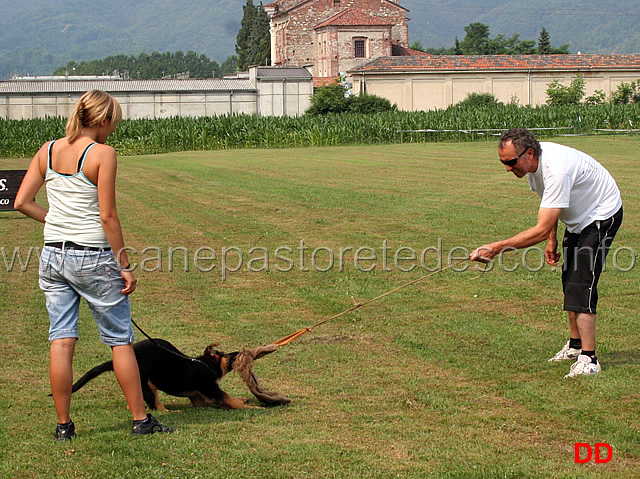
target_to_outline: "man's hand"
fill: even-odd
[[[548,240],[547,245],[545,249],[545,258],[548,264],[553,266],[557,266],[559,259],[560,261],[561,254],[557,250],[557,240],[553,239],[554,240]]]
[[[495,249],[490,245],[484,245],[477,248],[471,253],[470,258],[473,261],[484,263],[488,263],[492,261],[492,259],[496,256]]]

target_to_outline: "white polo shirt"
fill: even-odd
[[[613,177],[600,163],[585,153],[570,147],[549,142],[541,142],[542,153],[539,159],[537,171],[526,175],[531,189],[541,197],[540,208],[561,208],[560,219],[571,233],[580,233],[583,229],[594,221],[608,219],[622,206],[621,194]]]

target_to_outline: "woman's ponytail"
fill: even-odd
[[[69,143],[73,142],[81,135],[84,128],[91,128],[97,126],[104,120],[109,121],[112,125],[118,123],[122,117],[122,112],[120,104],[110,95],[104,92],[97,90],[91,90],[82,95],[75,105],[72,114],[68,120],[66,126],[66,138]]]

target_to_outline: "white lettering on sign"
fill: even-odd
[[[7,211],[13,209],[14,201],[22,181],[27,171],[28,170],[0,170],[0,211]]]

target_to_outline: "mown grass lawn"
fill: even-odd
[[[616,265],[611,254],[601,282],[598,321],[598,354],[604,369],[598,377],[563,380],[569,365],[546,362],[567,340],[567,324],[561,305],[560,271],[539,264],[537,252],[506,256],[503,263],[482,274],[465,262],[321,326],[254,364],[263,386],[293,398],[288,406],[236,411],[194,408],[184,399],[162,395],[165,405],[180,412],[155,414],[163,422],[176,428],[175,434],[132,439],[129,416],[113,374],[104,374],[73,396],[72,410],[78,436],[71,444],[54,443],[55,414],[48,393],[48,321],[42,294],[38,289],[36,260],[24,270],[6,264],[17,246],[25,259],[29,248],[41,246],[42,226],[16,212],[0,213],[0,244],[8,258],[0,257],[1,358],[0,475],[4,477],[302,478],[479,477],[634,478],[640,468],[640,433],[638,379],[640,356],[636,298],[639,275],[634,263],[640,233],[639,222],[638,139],[627,137],[558,138],[595,156],[612,172],[623,192],[626,218],[614,245]],[[119,211],[140,283],[132,299],[135,319],[149,334],[169,340],[189,355],[197,355],[212,341],[226,351],[266,344],[424,275],[481,244],[519,231],[535,223],[539,200],[526,183],[503,171],[493,142],[198,152],[120,158],[118,189]],[[110,357],[85,306],[75,363],[77,376]],[[610,443],[614,457],[607,464],[574,464],[574,443]],[[235,396],[251,395],[235,374],[224,378],[222,387]],[[29,160],[2,160],[2,169],[26,168]]]

